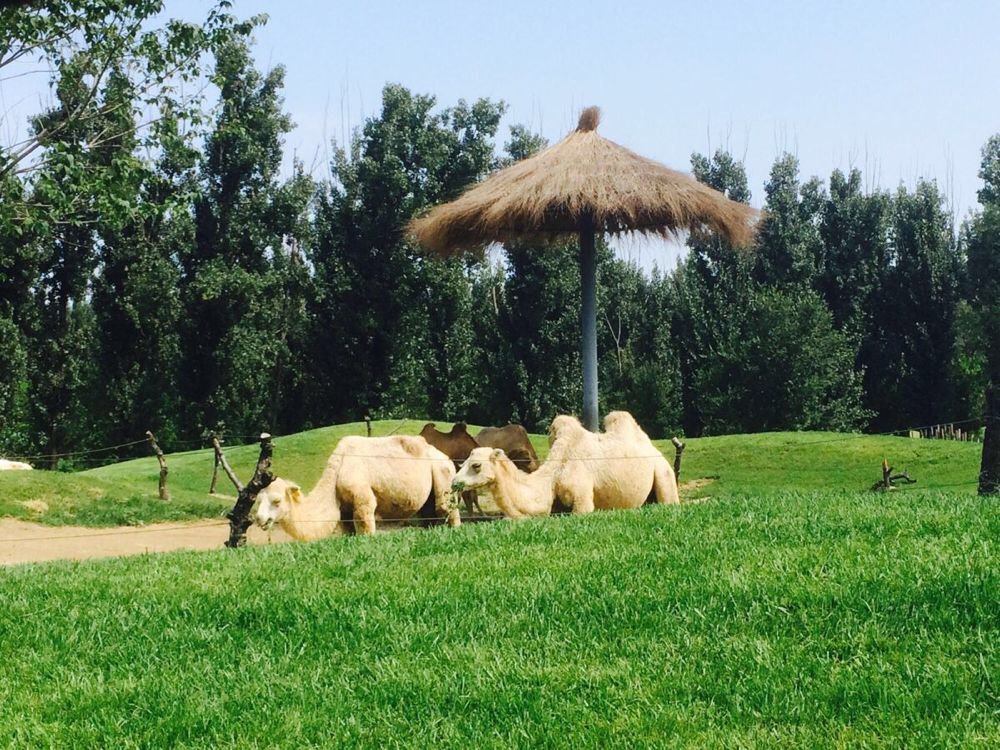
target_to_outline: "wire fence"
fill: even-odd
[[[986,424],[992,421],[1000,421],[1000,415],[984,415],[960,420],[952,420],[926,425],[907,427],[875,433],[853,433],[812,440],[797,440],[774,444],[757,449],[762,452],[787,449],[806,449],[816,445],[866,439],[876,437],[891,437],[916,438],[910,434],[969,424]],[[79,463],[107,464],[145,457],[138,456],[99,458],[79,458],[148,443],[148,439],[144,438],[124,443],[77,451],[44,454],[10,455],[3,457],[20,461],[47,460],[62,458],[72,458],[74,464]],[[161,446],[167,447],[171,453],[196,451],[200,449],[213,450],[210,435],[199,438],[177,439],[161,441]],[[224,445],[228,448],[235,448],[258,443],[261,434],[249,435],[224,435]],[[403,456],[379,454],[351,454],[359,458],[417,460],[439,460],[421,456]],[[578,461],[649,459],[649,456],[633,456],[569,457],[560,459]],[[386,435],[372,435],[372,437],[386,437],[394,435],[408,422],[417,420],[404,419]],[[284,436],[274,435],[272,440],[279,440]],[[915,439],[933,440],[939,438],[933,437]],[[189,446],[186,450],[178,451],[181,446]]]

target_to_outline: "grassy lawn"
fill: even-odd
[[[462,527],[207,553],[180,553],[95,562],[26,566],[0,571],[0,745],[24,747],[386,746],[391,747],[761,747],[996,747],[1000,741],[1000,579],[997,553],[1000,525],[995,505],[965,494],[921,492],[879,496],[834,491],[777,490],[686,506]]]
[[[884,454],[899,469],[906,469],[919,483],[902,491],[910,494],[924,487],[943,487],[952,491],[972,493],[979,468],[980,444],[888,437],[864,437],[826,433],[775,433],[749,436],[731,436],[688,440],[681,480],[718,476],[713,483],[691,494],[718,497],[779,488],[864,490],[880,477],[880,463]],[[153,456],[71,474],[45,471],[0,473],[0,515],[55,525],[111,526],[220,517],[233,505],[235,492],[225,476],[220,473],[218,498],[207,494],[214,460],[210,449],[168,454],[170,503],[162,503],[157,496],[158,464]],[[318,479],[329,454],[343,435],[365,433],[364,423],[352,423],[275,438],[274,470],[310,488]],[[244,482],[250,478],[259,450],[256,444],[227,448],[227,457]],[[414,435],[425,422],[412,419],[401,426],[398,421],[374,422],[374,435],[396,431]],[[531,436],[541,457],[548,451],[545,436]],[[660,441],[661,449],[672,458],[674,450],[668,441]]]

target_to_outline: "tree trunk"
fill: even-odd
[[[980,496],[995,495],[1000,493],[1000,382],[995,381],[987,387],[986,400],[985,429],[982,453],[981,468],[979,478],[978,492]]]
[[[579,238],[582,300],[581,316],[582,336],[583,390],[583,422],[586,429],[597,432],[599,426],[598,407],[598,380],[596,314],[596,261],[595,236],[592,226],[581,230]]]
[[[246,532],[252,522],[249,516],[249,512],[253,505],[259,491],[270,485],[274,478],[270,471],[273,448],[270,434],[262,433],[260,437],[261,448],[254,474],[250,482],[240,490],[236,503],[228,515],[230,522],[230,535],[224,546],[232,548],[238,548],[246,545]]]

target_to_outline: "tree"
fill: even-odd
[[[433,97],[416,95],[399,85],[387,85],[383,91],[381,112],[367,121],[346,149],[337,149],[332,166],[334,181],[319,197],[316,245],[312,256],[319,293],[312,307],[314,333],[312,378],[325,420],[356,419],[365,413],[387,415],[425,413],[431,408],[456,409],[468,395],[457,392],[470,383],[469,359],[453,358],[454,346],[444,331],[431,329],[436,326],[454,326],[467,308],[460,282],[461,266],[452,261],[444,268],[417,251],[405,237],[405,225],[415,213],[451,197],[495,166],[492,141],[505,105],[482,99],[470,104],[463,101],[435,114]],[[456,384],[431,394],[429,379],[438,377],[446,359],[446,374]]]
[[[696,373],[696,384],[707,431],[711,433],[817,429],[854,430],[863,425],[867,416],[862,406],[861,376],[854,366],[854,347],[846,335],[834,329],[831,316],[820,298],[812,291],[796,292],[764,288],[750,294],[744,306],[732,311],[713,349],[707,353]]]
[[[636,264],[609,256],[600,264],[601,284],[598,302],[599,349],[602,353],[600,378],[602,383],[603,412],[619,409],[629,410],[649,434],[655,437],[668,437],[677,433],[681,425],[682,407],[681,371],[670,327],[674,307],[671,287],[657,271],[650,279]]]
[[[962,395],[954,387],[956,316],[959,297],[960,259],[949,216],[936,183],[921,180],[912,192],[902,187],[893,196],[889,221],[888,250],[869,312],[872,329],[866,334],[862,354],[866,369],[867,406],[878,412],[872,427],[881,430],[895,429],[916,424],[930,424],[953,420],[957,411],[964,411]]]
[[[198,117],[203,104],[200,94],[182,94],[179,84],[199,77],[204,53],[233,35],[246,34],[263,20],[260,16],[241,23],[226,12],[230,2],[221,0],[210,8],[202,25],[172,19],[159,28],[150,28],[150,21],[164,10],[162,0],[57,0],[43,4],[0,7],[0,71],[13,71],[39,61],[50,71],[51,83],[61,90],[56,116],[39,118],[28,136],[17,142],[0,143],[0,176],[28,172],[59,156],[61,143],[76,140],[70,132],[87,133],[82,143],[87,151],[104,150],[118,137],[120,131],[106,126],[109,121],[125,118],[132,125],[133,117],[146,116],[137,128],[151,132],[149,145],[157,144],[151,125],[158,120],[156,113],[165,111],[183,119]],[[113,77],[125,77],[134,95],[128,103],[99,96]],[[42,212],[34,212],[33,219],[44,221]]]
[[[668,281],[672,303],[670,326],[676,346],[679,365],[683,408],[682,421],[684,432],[689,435],[700,435],[706,426],[698,384],[703,379],[699,373],[725,334],[725,330],[744,307],[755,284],[753,274],[757,258],[753,253],[732,246],[717,236],[695,232],[688,239],[689,254]],[[692,157],[693,173],[698,180],[740,202],[749,202],[751,194],[744,166],[724,150],[719,150],[710,158],[695,153]]]
[[[150,22],[163,6],[154,0],[139,2],[62,0],[42,5],[0,9],[0,68],[10,71],[39,60],[49,71],[56,105],[32,117],[26,138],[0,144],[0,176],[6,199],[0,214],[0,269],[11,269],[12,288],[5,296],[16,318],[28,362],[26,403],[31,417],[32,441],[36,448],[58,452],[69,445],[86,447],[101,438],[93,395],[100,387],[94,356],[96,329],[90,299],[92,275],[105,260],[115,267],[114,251],[100,244],[113,236],[120,238],[171,208],[171,201],[136,200],[155,172],[151,155],[169,148],[170,141],[185,141],[184,129],[199,122],[200,98],[180,95],[177,85],[199,76],[204,54],[226,37],[247,32],[256,21],[240,24],[224,11],[225,3],[211,9],[203,25],[171,21],[157,27]]]
[[[282,111],[281,92],[285,70],[279,66],[263,74],[255,69],[247,40],[237,37],[230,39],[218,49],[213,80],[220,89],[220,103],[214,126],[207,137],[194,208],[194,241],[182,249],[183,291],[187,320],[182,386],[185,399],[196,406],[189,429],[213,428],[222,424],[239,434],[258,433],[276,416],[272,404],[281,402],[280,373],[276,368],[288,365],[286,314],[298,304],[282,293],[289,291],[281,271],[294,261],[289,256],[301,209],[302,187],[293,187],[283,195],[278,176],[282,158],[283,136],[293,128],[290,117]]]
[[[853,168],[847,175],[835,169],[829,180],[829,194],[822,203],[819,233],[822,243],[822,261],[815,287],[823,297],[838,328],[861,334],[866,330],[867,312],[871,309],[873,296],[887,266],[891,199],[885,192],[863,193],[861,173]]]
[[[822,245],[819,229],[819,213],[825,197],[820,181],[816,177],[800,186],[798,178],[798,160],[787,153],[775,160],[765,190],[764,216],[757,237],[757,278],[765,284],[802,288],[810,287],[817,273]]]
[[[985,372],[985,432],[978,490],[980,495],[994,495],[1000,492],[1000,134],[991,137],[984,146],[980,176],[984,184],[978,195],[982,210],[971,217],[964,227],[963,240],[967,261],[967,296],[972,316],[984,346]]]

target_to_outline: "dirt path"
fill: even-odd
[[[0,565],[6,565],[64,559],[77,560],[179,550],[198,550],[221,549],[228,534],[228,521],[199,521],[187,523],[165,523],[134,527],[95,528],[91,527],[63,526],[54,527],[3,517],[0,521]],[[251,527],[247,538],[250,544],[268,544],[268,534],[257,527]],[[271,533],[271,542],[287,542],[290,538],[278,529]]]
[[[132,555],[179,550],[202,550],[221,549],[228,534],[228,522],[223,520],[152,524],[136,527],[108,527],[50,526],[9,518],[0,518],[0,565],[6,565],[67,559],[74,560]],[[275,528],[270,534],[253,525],[248,531],[248,543],[256,544],[281,543],[291,540],[285,533]],[[682,502],[700,502],[709,498],[689,499],[690,493],[711,483],[711,479],[699,479],[680,483]]]

